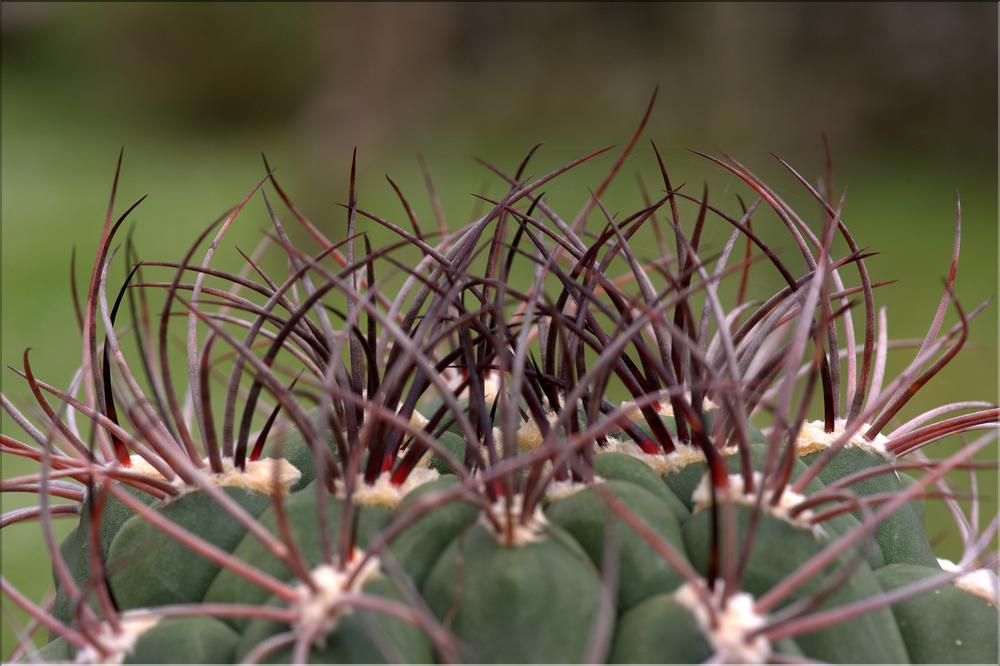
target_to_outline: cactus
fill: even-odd
[[[761,662],[912,663],[997,662],[996,517],[983,529],[977,491],[970,513],[949,484],[950,472],[983,468],[975,456],[993,443],[999,410],[988,402],[954,402],[896,424],[899,410],[962,348],[971,318],[952,295],[959,241],[938,310],[912,359],[896,377],[886,376],[887,328],[866,261],[830,185],[817,189],[784,164],[819,206],[818,220],[808,223],[750,171],[730,157],[704,156],[745,183],[759,199],[732,215],[711,200],[674,187],[657,150],[663,193],[626,217],[607,212],[601,196],[638,140],[653,105],[602,183],[573,218],[559,216],[542,196],[563,173],[606,152],[594,151],[537,179],[525,178],[533,149],[512,174],[490,165],[507,189],[482,217],[457,230],[426,230],[393,183],[408,222],[398,225],[360,207],[352,161],[344,238],[334,241],[301,213],[271,171],[233,208],[205,229],[179,261],[140,261],[130,239],[124,249],[127,278],[114,292],[114,245],[134,206],[116,218],[113,192],[90,281],[77,308],[84,342],[80,372],[66,391],[35,378],[27,351],[20,370],[43,416],[36,426],[5,396],[2,406],[29,439],[3,435],[3,454],[37,460],[36,473],[4,481],[4,492],[35,491],[39,505],[3,515],[3,525],[36,519],[50,542],[54,519],[76,520],[76,527],[51,555],[56,595],[39,606],[3,579],[3,593],[31,617],[13,659],[115,663],[359,662]],[[260,198],[274,227],[238,274],[212,268],[213,254],[244,207]],[[938,560],[922,520],[926,501],[948,504],[965,547],[958,564]],[[802,259],[781,257],[756,231],[769,208]],[[758,302],[746,296],[753,277],[769,270],[783,287]],[[183,325],[187,382],[183,386],[169,347]],[[944,457],[928,458],[933,442],[962,433],[969,434]],[[375,250],[362,227],[382,227],[397,239]],[[701,246],[708,224],[729,230],[723,247]],[[289,219],[312,236],[319,249],[293,245]],[[259,259],[271,252],[290,268],[279,278]],[[49,633],[43,646],[30,643],[38,627]],[[123,347],[124,332],[135,338],[135,355]],[[649,227],[657,245],[639,246]],[[951,307],[958,323],[943,325]]]

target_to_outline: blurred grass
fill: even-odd
[[[35,373],[56,386],[66,386],[81,351],[69,294],[69,255],[76,246],[79,280],[86,280],[99,234],[117,149],[126,146],[118,211],[143,194],[150,195],[135,214],[137,244],[142,258],[176,258],[205,225],[240,199],[264,172],[257,153],[263,150],[302,209],[334,237],[343,233],[344,213],[334,204],[345,200],[350,147],[333,152],[294,122],[259,123],[249,126],[191,122],[130,105],[130,98],[112,85],[95,92],[69,75],[55,81],[32,68],[3,64],[2,163],[2,361],[19,368],[21,351],[32,346]],[[962,193],[963,239],[957,294],[967,309],[995,293],[997,282],[997,164],[974,137],[960,137],[971,149],[919,146],[852,150],[841,156],[833,136],[838,185],[849,187],[846,220],[860,243],[881,253],[869,262],[875,280],[898,279],[899,283],[879,290],[877,301],[889,307],[891,338],[922,336],[935,310],[950,257],[956,188]],[[533,169],[536,175],[599,146],[625,142],[641,112],[645,90],[616,107],[597,99],[591,111],[575,109],[531,121],[477,123],[476,118],[453,115],[432,125],[396,128],[370,153],[360,145],[360,205],[396,221],[402,210],[382,177],[387,171],[410,196],[422,220],[433,219],[414,154],[425,156],[453,225],[466,222],[484,181],[498,194],[497,182],[468,158],[475,153],[511,170],[534,141],[546,140]],[[657,139],[676,180],[696,192],[707,179],[714,200],[735,211],[735,192],[749,198],[746,188],[683,149],[718,145],[733,152],[808,214],[816,212],[790,176],[766,154],[773,149],[811,178],[821,171],[820,142],[807,146],[778,134],[748,135],[745,127],[714,133],[676,125],[669,96],[655,110],[647,135]],[[973,324],[969,347],[912,401],[900,418],[953,399],[997,400],[997,307],[993,306]],[[41,600],[52,581],[37,523],[3,529],[2,574],[33,600]],[[564,177],[547,190],[549,203],[571,216],[598,184],[611,156]],[[640,205],[633,178],[638,171],[655,187],[657,173],[647,145],[643,142],[606,198],[609,210],[633,210]],[[236,245],[249,251],[268,222],[259,199],[241,217],[219,255],[221,265],[237,265]],[[31,407],[24,383],[5,370],[0,381],[4,393],[22,407]],[[0,656],[13,650],[14,624],[4,617]],[[940,505],[930,506],[931,533],[944,529],[948,521]],[[0,495],[2,512],[30,503],[30,497]],[[2,457],[4,479],[30,468]],[[890,371],[900,369],[910,357],[904,352],[891,356]],[[996,487],[996,475],[984,475],[986,492]],[[377,244],[386,235],[364,223]],[[942,547],[950,558],[957,555],[954,541]],[[3,433],[17,432],[4,415]],[[712,230],[717,245],[726,230]]]

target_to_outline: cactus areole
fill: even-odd
[[[423,219],[390,179],[383,213],[369,212],[358,197],[352,160],[343,217],[321,223],[307,218],[270,170],[235,206],[205,228],[182,257],[146,257],[125,238],[132,210],[111,199],[90,278],[74,283],[83,360],[70,386],[59,388],[34,375],[27,351],[17,369],[36,404],[2,401],[18,432],[3,435],[2,454],[35,460],[35,472],[3,481],[4,492],[35,492],[38,504],[3,515],[3,525],[35,520],[49,544],[55,591],[46,601],[26,598],[4,577],[3,594],[29,618],[11,660],[92,663],[418,662],[833,663],[997,663],[996,518],[986,520],[976,485],[952,488],[987,467],[999,410],[972,397],[915,414],[902,409],[960,350],[976,313],[953,298],[960,226],[956,223],[951,269],[925,335],[914,344],[891,343],[862,240],[849,231],[844,202],[827,173],[816,187],[783,161],[790,183],[811,198],[816,214],[800,214],[735,158],[703,155],[745,186],[749,195],[728,202],[675,184],[654,144],[655,172],[643,175],[636,212],[609,211],[604,196],[649,120],[652,102],[625,150],[597,150],[537,177],[534,148],[513,171],[487,164],[500,186],[465,227]],[[235,273],[214,267],[216,255],[236,255],[225,235],[250,206],[266,212],[271,227]],[[577,211],[555,211],[545,200],[568,170],[603,159],[612,163]],[[924,505],[946,503],[963,549],[957,562],[940,559],[924,525]],[[57,519],[76,525],[60,544],[51,535]],[[896,376],[887,370],[890,347],[906,363]]]

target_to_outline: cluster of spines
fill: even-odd
[[[754,604],[764,614],[876,531],[885,518],[912,500],[942,496],[961,515],[950,489],[931,490],[951,469],[976,466],[971,457],[990,442],[988,435],[938,463],[919,457],[923,447],[946,436],[996,427],[998,409],[987,403],[960,401],[923,413],[883,436],[882,432],[913,395],[957,353],[967,338],[968,317],[952,296],[960,233],[957,223],[952,265],[938,309],[912,363],[886,384],[886,311],[876,312],[865,252],[848,232],[827,176],[825,195],[785,164],[821,207],[822,229],[818,235],[775,192],[730,156],[708,157],[746,183],[760,197],[734,218],[709,201],[673,187],[656,146],[664,194],[619,221],[600,199],[635,146],[653,105],[605,179],[572,221],[563,220],[544,202],[543,185],[607,150],[595,151],[533,181],[524,178],[534,147],[511,176],[490,165],[510,188],[484,215],[458,231],[424,232],[412,207],[391,179],[413,232],[359,207],[352,160],[345,239],[333,243],[295,205],[269,170],[240,203],[206,228],[180,262],[139,262],[130,238],[126,246],[128,275],[112,303],[107,294],[114,239],[136,205],[113,218],[117,171],[95,266],[77,314],[84,340],[82,365],[68,391],[37,381],[25,352],[21,371],[39,406],[45,428],[36,428],[5,396],[3,406],[38,447],[3,436],[3,452],[39,460],[38,474],[4,482],[4,491],[37,491],[41,505],[4,516],[4,524],[41,517],[61,592],[73,601],[74,623],[63,624],[4,584],[6,592],[56,635],[102,655],[101,634],[83,627],[120,625],[99,544],[104,504],[111,497],[184,546],[284,600],[289,607],[188,605],[156,612],[268,618],[294,624],[301,591],[253,568],[157,512],[133,493],[161,501],[197,489],[280,559],[313,593],[319,588],[284,519],[280,464],[259,468],[278,519],[276,535],[218,485],[245,484],[252,463],[286,457],[303,476],[285,480],[285,490],[313,480],[323,559],[337,571],[357,571],[357,514],[378,483],[401,490],[427,460],[458,475],[459,483],[402,514],[360,557],[366,563],[426,512],[459,500],[473,504],[499,540],[514,543],[522,531],[530,535],[546,492],[557,484],[594,484],[596,454],[614,449],[657,464],[688,454],[708,468],[707,505],[712,517],[707,572],[702,577],[619,500],[601,493],[610,508],[680,573],[712,623],[738,590],[754,537],[736,538],[728,495],[735,484],[757,513],[790,497],[805,497],[785,509],[788,518],[821,523],[858,511],[865,519]],[[212,257],[240,212],[259,193],[274,227],[237,275],[211,268]],[[93,578],[78,587],[51,535],[51,517],[79,514],[87,503]],[[750,221],[762,203],[775,212],[801,253],[807,270],[799,277],[756,232]],[[844,447],[875,447],[887,462],[835,480],[811,497],[802,494]],[[768,626],[770,640],[850,618],[886,602],[874,601]],[[860,497],[849,491],[852,484],[904,470],[923,470],[924,477],[904,492]],[[369,602],[421,626],[445,653],[455,655],[437,619],[419,605],[384,601]],[[295,247],[264,190],[268,183],[321,248],[315,256]],[[787,286],[761,304],[745,300],[752,264],[763,261],[772,265]],[[187,390],[178,392],[170,370],[169,323],[179,316],[186,321]],[[940,578],[955,578],[981,562],[996,521],[982,531],[963,516],[964,568]],[[121,305],[128,304],[143,380],[133,373],[114,330]],[[710,218],[733,228],[721,252],[706,258],[701,239]],[[629,242],[646,226],[653,226],[663,256],[645,261]],[[358,227],[359,215],[400,238],[377,252]],[[291,269],[285,280],[274,279],[258,260],[268,247],[278,247]],[[331,496],[343,498],[338,534],[327,534],[322,510]],[[212,384],[228,368],[220,430],[213,415]],[[864,339],[858,346],[851,317],[854,294],[863,296]],[[738,275],[737,303],[727,309],[720,300],[719,283]],[[699,208],[690,236],[683,230],[677,202],[687,200]],[[384,270],[405,276],[394,298],[378,289]],[[533,273],[526,293],[510,283],[515,262]],[[152,291],[165,292],[156,332],[149,316]],[[805,423],[816,388],[822,394],[823,420]],[[147,281],[143,272],[160,267],[174,270],[168,281]],[[792,464],[804,453],[819,458],[793,479]],[[941,333],[948,304],[953,304],[960,321]],[[860,287],[847,288],[839,272],[857,269]],[[420,252],[415,266],[396,256],[397,249]],[[751,442],[766,443],[766,456],[755,464]],[[312,641],[296,636],[296,659],[306,654]],[[850,252],[837,258],[832,249],[839,233]],[[604,219],[597,232],[584,230],[595,211]],[[661,217],[677,240],[668,254]],[[747,243],[743,261],[730,261],[741,238]],[[752,420],[769,424],[767,435],[752,434]],[[77,427],[77,413],[92,425],[86,438]],[[726,458],[738,460],[734,483]],[[617,392],[629,396],[627,404],[608,399]],[[211,236],[200,264],[192,259]],[[280,367],[279,356],[301,367]],[[705,300],[696,317],[694,297]]]

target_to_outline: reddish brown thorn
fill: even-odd
[[[200,390],[199,395],[202,402],[202,427],[205,437],[204,447],[207,451],[212,472],[218,474],[223,472],[222,462],[213,418],[210,391],[210,357],[212,348],[217,336],[210,334],[206,340],[199,365],[198,381]]]
[[[814,514],[810,520],[815,524],[819,524],[843,514],[857,510],[857,504],[862,504],[866,506],[874,506],[889,501],[895,497],[896,491],[890,491],[885,493],[881,493],[858,498],[852,498],[851,503],[839,506]],[[927,491],[915,495],[915,499],[921,500],[934,499],[973,499],[973,495],[968,493],[931,491]],[[831,496],[825,501],[832,501],[839,498]]]
[[[968,320],[963,309],[960,304],[955,298],[950,288],[946,287],[946,292],[952,300],[960,319],[960,333],[957,342],[949,349],[926,371],[911,383],[901,393],[882,413],[863,435],[868,440],[873,439],[914,395],[944,367],[948,364],[963,347],[968,337]]]
[[[442,204],[437,194],[432,177],[423,156],[418,154],[417,159],[419,166],[424,177],[426,186],[432,205],[439,232],[442,238],[448,237],[448,227]]]
[[[951,262],[945,284],[945,288],[930,327],[917,353],[918,355],[926,349],[937,334],[947,310],[948,303],[951,298],[951,292],[957,276],[957,268],[959,257],[961,241],[961,206],[960,199],[956,192],[956,219]]]
[[[12,510],[0,516],[0,528],[26,521],[40,519],[42,512],[42,508],[35,506]],[[50,507],[48,510],[50,517],[79,517],[79,507],[74,504],[61,504]]]
[[[925,426],[890,440],[887,449],[896,456],[906,455],[931,442],[961,432],[984,427],[996,427],[1000,416],[1000,409],[994,408],[944,420]]]
[[[393,189],[401,203],[417,238],[423,240],[423,235],[418,220],[411,206],[401,190],[393,180],[386,174],[386,179]]]
[[[644,453],[654,455],[663,453],[664,447],[658,444],[651,438],[645,438],[639,444],[640,448]]]
[[[82,634],[56,620],[52,615],[36,605],[29,599],[18,591],[5,577],[0,577],[0,591],[9,598],[13,603],[56,635],[64,639],[68,643],[78,649],[88,646],[88,641]]]
[[[114,400],[110,364],[110,354],[109,343],[106,338],[103,348],[102,368],[105,416],[113,423],[118,426],[118,420]],[[123,467],[131,467],[131,462],[129,452],[123,441],[116,435],[112,433],[111,438],[116,459]],[[129,283],[140,267],[137,263],[127,276],[118,293],[110,314],[111,325],[114,325],[118,312]]]
[[[282,188],[274,176],[274,172],[269,165],[266,156],[262,153],[261,157],[272,184],[282,200],[295,217],[324,249],[331,249],[333,245],[308,219],[295,205]],[[333,250],[333,257],[342,267],[347,265],[346,259],[339,251]]]
[[[653,92],[640,122],[629,142],[595,193],[594,197],[590,198],[571,225],[572,229],[577,232],[581,229],[587,217],[595,204],[594,198],[600,198],[614,179],[623,164],[635,145],[644,130],[649,119],[658,93],[658,86]]]
[[[73,304],[75,316],[80,330],[82,331],[84,326],[83,319],[83,312],[79,297],[76,275],[76,249],[74,245],[71,252],[70,265],[70,288]]]
[[[271,429],[281,409],[281,405],[279,402],[273,409],[259,434],[251,451],[249,458],[250,461],[256,461],[261,457],[264,447]],[[303,372],[300,372],[298,376],[292,381],[288,388],[289,393],[293,390]]]

